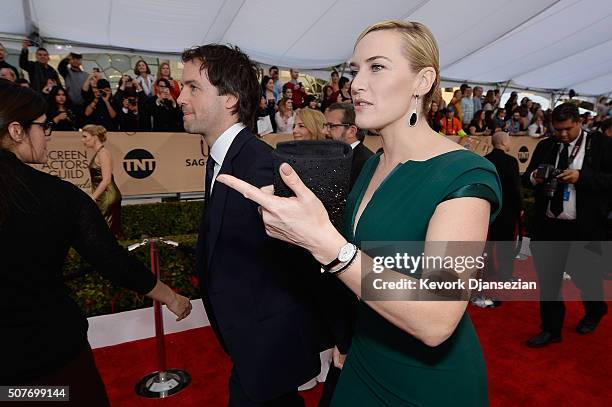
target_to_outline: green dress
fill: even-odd
[[[98,198],[96,202],[112,233],[118,238],[123,239],[123,233],[121,225],[121,206],[122,196],[114,180],[113,176],[110,183]],[[101,167],[94,161],[101,148],[93,155],[88,167],[90,172],[92,193],[97,189],[103,178]]]
[[[487,373],[479,341],[469,316],[465,313],[452,336],[438,347],[430,347],[390,323],[364,303],[360,301],[355,334],[331,404],[335,407],[356,406],[466,406],[475,407],[488,405]],[[488,200],[492,205],[491,220],[497,214],[501,200],[501,187],[496,170],[489,161],[467,150],[451,151],[424,161],[411,161],[398,165],[381,184],[362,213],[354,237],[353,232],[356,212],[380,159],[382,149],[366,163],[348,199],[344,236],[359,247],[362,241],[425,241],[428,223],[439,203],[455,197],[479,197]]]

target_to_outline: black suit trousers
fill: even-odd
[[[561,334],[565,313],[565,306],[561,294],[561,288],[565,269],[572,242],[578,235],[578,225],[576,221],[561,220],[548,218],[543,221],[541,230],[531,248],[539,282],[540,298],[541,329],[557,336]],[[583,298],[603,298],[603,284],[601,275],[597,275],[598,271],[592,270],[570,270],[572,280],[581,291]],[[600,317],[607,313],[607,304],[603,301],[583,301],[586,315],[595,318]],[[540,245],[538,241],[545,241],[546,243]]]

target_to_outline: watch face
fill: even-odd
[[[354,246],[351,244],[347,244],[341,248],[338,258],[339,262],[348,262],[351,258],[353,254],[354,250]]]

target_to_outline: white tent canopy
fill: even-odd
[[[210,42],[231,43],[239,46],[260,63],[306,69],[319,69],[339,65],[350,59],[355,39],[367,25],[384,19],[400,19],[423,22],[433,31],[440,48],[441,74],[443,78],[474,83],[510,83],[515,87],[559,90],[572,88],[582,94],[598,95],[612,92],[612,0],[529,0],[519,1],[497,0],[256,0],[79,0],[3,0],[0,18],[0,37],[8,47],[16,47],[17,41],[36,29],[46,44],[55,44],[57,48],[49,47],[51,52],[65,53],[67,49],[84,51],[90,49],[165,55],[176,55],[186,47]]]

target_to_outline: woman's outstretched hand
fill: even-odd
[[[269,236],[300,246],[310,251],[317,261],[324,264],[328,263],[336,257],[339,249],[346,241],[334,228],[322,203],[305,185],[289,164],[283,163],[280,167],[280,175],[287,186],[295,193],[295,197],[286,198],[274,196],[272,186],[267,186],[260,189],[237,178],[223,173],[217,177],[218,181],[230,187],[261,206],[261,212],[266,231]]]

